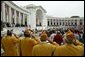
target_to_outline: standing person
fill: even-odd
[[[40,41],[38,38],[37,36],[36,38],[34,31],[31,30],[30,34],[31,38],[37,41],[38,44]]]
[[[48,38],[47,34],[43,33],[45,34],[41,34],[40,41],[41,39],[41,42],[33,47],[33,48],[32,52],[33,56],[51,56],[54,49],[54,46],[51,44],[46,42],[47,38]]]
[[[80,32],[80,39],[79,37],[80,42],[84,43],[83,42],[83,32]]]
[[[46,32],[45,30],[41,30],[40,35],[39,36],[43,34],[43,33],[47,33]]]
[[[49,38],[50,36],[50,34],[48,30],[47,29],[46,33]]]
[[[64,30],[62,28],[61,30],[61,34],[63,35],[64,34]]]
[[[32,52],[33,46],[37,44],[37,42],[33,39],[30,37],[30,32],[31,31],[27,30],[24,32],[24,36],[25,36],[22,40],[21,38],[20,44],[21,52],[21,56],[32,56]]]
[[[4,50],[5,51],[3,56],[19,56],[19,52],[17,46],[17,45],[19,42],[18,38],[17,38],[13,36],[12,37],[12,32],[8,30],[7,31],[7,36],[3,37],[1,41],[2,45],[2,46]]]
[[[79,38],[78,31],[76,29],[74,34],[77,40],[79,40]]]
[[[63,41],[62,34],[61,36],[60,31],[58,31],[53,40],[54,41],[60,45],[61,45],[61,44]]]
[[[84,52],[84,46],[82,46],[79,44],[74,45],[74,43],[77,43],[79,41],[75,41],[75,37],[73,33],[69,30],[66,34],[66,37],[68,37],[64,40],[67,42],[63,45],[58,47],[57,46],[54,52],[54,56],[83,56]]]
[[[63,38],[66,38],[66,33],[68,30],[69,29],[65,30],[64,31]]]
[[[52,42],[56,34],[55,31],[52,31],[52,33],[49,38],[50,38],[51,41],[52,39]]]

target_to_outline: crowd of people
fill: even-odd
[[[38,36],[39,37],[37,37],[35,32],[33,30],[26,28],[24,32],[23,30],[24,34],[24,37],[20,37],[11,31],[14,31],[12,30],[7,30],[7,34],[1,37],[1,55],[4,56],[84,56],[84,32],[81,32],[77,30],[73,30],[72,28],[69,28],[65,31],[48,30],[41,30],[41,31]]]

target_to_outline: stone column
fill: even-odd
[[[9,7],[9,21],[11,25],[11,18],[12,20],[11,15],[12,17],[11,11],[11,7]]]
[[[66,23],[64,19],[64,26],[66,26]]]
[[[83,20],[83,26],[84,24],[84,18]]]
[[[62,26],[64,26],[64,23],[63,25],[64,21],[62,19]]]
[[[77,22],[77,26],[80,24],[78,19]]]
[[[58,26],[60,26],[60,20],[58,20]]]
[[[27,15],[27,25],[30,26],[28,25],[32,26],[29,24],[29,15]]]
[[[18,24],[18,14],[16,10],[16,24]]]
[[[2,10],[3,22],[7,22],[5,20],[6,15],[5,17],[5,4],[6,3],[2,2]]]
[[[23,26],[25,23],[25,16],[23,12]]]
[[[68,27],[69,25],[69,20],[67,21],[68,23]]]
[[[69,20],[69,25],[71,25],[71,20]]]
[[[14,10],[14,16],[15,26],[16,24],[16,10]]]
[[[65,22],[65,27],[67,23],[66,24],[66,19]]]
[[[72,19],[70,17],[70,27],[72,24],[71,23]]]
[[[32,9],[30,12],[31,14],[30,14],[30,19],[29,19],[30,20],[30,26],[31,26],[31,29],[35,29],[36,28],[36,10],[35,9]],[[29,17],[28,17],[29,18]],[[28,21],[27,22],[28,22]],[[29,24],[29,23],[28,23]]]
[[[1,21],[3,21],[2,12],[2,1],[1,4]]]
[[[8,13],[9,9],[8,11],[8,5],[6,5],[6,13],[7,13],[6,17],[7,21],[5,22],[9,22],[9,11]]]
[[[57,20],[55,18],[55,27],[57,24]]]
[[[68,25],[68,19],[67,21],[67,27]]]
[[[43,12],[43,23],[42,21],[43,25],[42,25],[46,30],[47,28],[47,22],[46,13]]]
[[[1,21],[3,21],[2,16],[2,9],[1,12]]]
[[[21,26],[21,13],[19,11],[19,23]]]

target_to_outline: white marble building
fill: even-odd
[[[55,17],[47,16],[47,22],[48,20],[47,25],[48,30],[50,28],[56,28],[67,29],[69,26],[77,29],[84,29],[84,17],[75,18],[65,17],[66,18]]]
[[[37,28],[38,29],[43,27],[47,27],[47,22],[45,17],[46,13],[46,9],[45,11],[44,8],[41,6],[36,6],[32,4],[25,6],[23,8],[18,6],[12,2],[10,1],[1,1],[1,21],[6,23],[10,23],[11,25],[15,24],[14,25],[18,24],[22,25],[21,24],[30,26],[32,29],[36,29]]]
[[[30,29],[39,29],[37,30],[44,28],[46,29],[51,28],[61,28],[66,29],[68,25],[69,26],[70,25],[71,26],[75,26],[73,25],[78,26],[79,26],[81,22],[84,27],[84,17],[76,18],[65,18],[51,17],[46,15],[46,10],[41,6],[37,6],[32,4],[21,7],[17,6],[17,5],[10,1],[1,1],[1,21],[6,23],[10,23],[11,25],[12,27],[12,25],[16,26],[18,23],[21,27],[21,25],[26,25],[30,27],[32,28]]]
[[[26,7],[27,11],[28,9],[30,13],[29,18],[29,25],[30,25],[32,29],[37,29],[35,28],[40,29],[43,27],[47,27],[47,22],[45,17],[46,15],[46,11],[42,6],[38,6],[31,4],[29,5],[24,6],[25,9]]]
[[[28,21],[28,17],[30,13],[22,8],[19,7],[12,2],[10,1],[1,1],[1,18],[2,16],[1,21],[10,23],[11,24],[16,24],[14,25],[18,24],[22,24],[20,23],[25,24],[25,21]],[[27,23],[28,25],[28,22]]]

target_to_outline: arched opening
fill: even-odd
[[[43,14],[41,10],[39,8],[36,12],[36,26],[42,26],[42,24]]]

